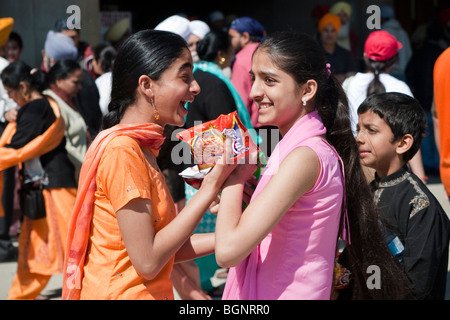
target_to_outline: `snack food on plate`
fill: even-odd
[[[254,152],[258,152],[258,165],[265,161],[260,157],[265,155],[259,149],[251,137],[244,125],[242,124],[235,111],[229,114],[219,116],[217,119],[200,124],[176,134],[178,138],[190,145],[192,154],[197,168],[193,167],[187,169],[180,173],[187,183],[195,187],[199,185],[199,179],[201,180],[218,161],[223,157],[224,151],[224,147],[226,139],[232,139],[232,158],[234,162],[245,157]]]

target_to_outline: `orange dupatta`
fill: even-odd
[[[20,149],[6,148],[2,148],[10,142],[16,131],[16,123],[12,122],[8,124],[0,138],[0,196],[3,191],[3,170],[36,157],[40,156],[49,152],[58,146],[65,134],[65,124],[60,112],[59,106],[55,100],[50,97],[46,96],[47,99],[54,112],[56,119],[44,133],[38,136],[21,148]],[[4,210],[2,205],[0,202],[0,217],[4,216]]]
[[[98,166],[104,150],[108,143],[117,136],[125,135],[137,140],[140,145],[148,147],[158,151],[163,143],[165,138],[163,131],[163,127],[153,123],[148,124],[128,125],[119,124],[104,131],[100,132],[89,148],[81,169],[76,201],[69,226],[67,242],[65,263],[64,267],[62,299],[80,299],[82,277],[86,253],[89,241],[90,225],[94,208],[96,185],[96,174]]]

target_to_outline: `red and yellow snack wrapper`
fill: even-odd
[[[244,161],[252,153],[257,152],[257,163],[258,169],[256,174],[259,178],[260,167],[266,164],[265,156],[253,140],[246,127],[243,125],[235,111],[229,114],[219,116],[217,119],[200,124],[178,133],[177,137],[186,143],[190,145],[192,153],[196,166],[187,169],[180,173],[187,183],[197,188],[200,184],[201,180],[218,161],[223,157],[226,139],[232,139],[232,146],[233,154],[230,160],[237,164],[241,158]]]
[[[214,166],[222,157],[224,153],[224,149],[225,139],[232,139],[232,149],[233,151],[232,160],[236,161],[247,156],[252,152],[256,152],[258,148],[245,127],[241,122],[236,111],[229,114],[219,116],[217,119],[200,124],[185,130],[177,134],[177,137],[191,146],[191,151],[195,162],[200,170]]]

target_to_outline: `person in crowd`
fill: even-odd
[[[41,65],[41,69],[45,71],[45,72],[49,72],[50,68],[60,59],[68,59],[77,60],[77,49],[72,39],[64,34],[50,30],[47,34],[44,46],[43,55],[43,59]],[[12,109],[5,115],[9,121],[15,121],[17,114],[17,110]]]
[[[94,138],[100,129],[102,114],[99,104],[100,95],[94,80],[86,70],[81,67],[82,73],[82,87],[74,98],[75,103],[77,110],[83,118],[88,128],[90,136]],[[67,36],[62,33],[51,31],[49,31],[46,38],[45,44],[44,59],[42,68],[47,71],[59,60],[64,59],[76,60],[77,54],[77,49],[73,41]]]
[[[339,31],[337,40],[337,44],[352,53],[353,57],[356,57],[357,43],[357,36],[351,28],[352,6],[347,2],[343,1],[339,1],[331,6],[328,13],[338,15],[341,21],[341,26]]]
[[[320,34],[318,30],[319,21],[325,14],[329,13],[329,11],[330,7],[327,5],[319,4],[314,6],[311,12],[311,17],[314,28],[315,33],[314,31],[313,37],[319,42],[320,42]]]
[[[246,186],[256,167],[251,164],[239,165],[228,178],[222,188],[216,226],[215,253],[219,265],[231,268],[227,278],[223,299],[330,299],[332,292],[337,240],[339,235],[347,242],[346,251],[350,260],[347,265],[352,271],[352,298],[402,298],[406,282],[401,271],[392,258],[379,227],[377,215],[370,190],[359,162],[358,149],[350,128],[350,123],[345,95],[337,79],[332,75],[321,47],[312,37],[301,33],[284,32],[271,35],[259,45],[253,56],[252,72],[254,83],[250,94],[259,107],[258,122],[275,125],[279,128],[282,138],[273,151],[247,206],[242,213],[241,203]],[[366,267],[374,264],[380,267],[382,290],[370,290],[366,284]]]
[[[8,212],[8,218],[6,226],[10,225],[10,228],[4,230],[5,233],[9,231],[10,236],[16,236],[20,228],[20,220],[21,214],[18,196],[19,186],[20,188],[18,166],[8,168],[4,171],[5,187],[3,196]],[[23,43],[22,38],[17,32],[13,31],[10,34],[8,41],[5,46],[5,58],[11,63],[18,61],[23,51]],[[6,121],[15,121],[18,108],[15,102],[11,99],[9,99],[12,103],[9,110],[4,114]]]
[[[328,63],[330,63],[332,72],[341,84],[347,77],[354,75],[357,70],[352,55],[350,51],[340,46],[337,42],[337,36],[341,27],[341,22],[338,16],[330,13],[328,13],[321,18],[319,22],[320,42],[325,53]]]
[[[1,202],[0,209],[0,262],[15,261],[17,260],[17,248],[13,246],[10,234],[10,229],[13,222],[15,189],[16,179],[15,180],[16,170],[15,166],[3,170],[3,175],[0,179],[0,184],[3,184],[3,188],[0,193],[0,198]],[[7,111],[14,110],[15,115],[17,106],[14,100],[10,99],[6,90],[5,90],[1,80],[0,81],[0,134],[2,134],[9,121],[15,121],[15,119],[6,119],[5,116]],[[0,18],[0,49],[8,42],[9,37],[14,25],[14,19],[9,17],[4,18]],[[9,61],[0,55],[0,73],[9,65]]]
[[[129,17],[124,17],[113,24],[107,31],[104,36],[105,41],[109,42],[117,51],[122,44],[127,38],[131,36],[132,32],[131,31],[131,23]]]
[[[254,51],[260,42],[266,35],[265,28],[256,20],[250,17],[241,17],[236,19],[232,22],[228,31],[231,39],[231,43],[233,48],[234,60],[232,67],[232,72],[231,81],[240,94],[242,99],[246,105],[254,127],[260,127],[256,120],[257,116],[257,111],[256,106],[249,95],[252,86],[251,77],[249,73],[251,69],[251,58]]]
[[[393,35],[402,45],[402,50],[398,54],[398,59],[392,68],[391,73],[392,75],[400,80],[406,81],[405,70],[410,59],[413,54],[409,36],[408,34],[401,25],[398,20],[395,19],[395,14],[394,9],[390,6],[381,6],[380,10],[382,23],[381,24],[381,29],[386,31]]]
[[[80,29],[74,28],[69,28],[67,25],[67,19],[65,18],[60,18],[55,21],[54,31],[57,32],[61,33],[71,38],[74,44],[77,49],[77,57],[75,60],[80,63],[83,64],[82,60],[84,59],[86,50],[89,46],[90,45],[86,42],[80,40]]]
[[[419,101],[427,116],[428,124],[425,136],[422,142],[421,150],[424,168],[427,175],[432,174],[439,174],[439,153],[436,146],[434,134],[434,126],[431,113],[431,109],[433,102],[433,70],[435,62],[444,49],[440,44],[441,40],[445,37],[443,27],[437,21],[428,25],[427,29],[427,35],[422,45],[415,49],[405,71],[407,82],[415,98]]]
[[[84,70],[86,70],[93,78],[95,75],[92,64],[93,54],[91,45],[87,42],[80,39],[80,29],[74,28],[70,28],[67,25],[67,18],[60,18],[56,20],[54,30],[55,32],[59,32],[71,38],[78,52],[76,60]]]
[[[104,44],[100,44],[95,46],[93,50],[94,54],[94,58],[92,62],[94,72],[99,77],[94,81],[97,86],[100,97],[99,105],[103,115],[105,115],[108,111],[108,105],[110,101],[112,79],[111,78],[112,72],[111,74],[112,66],[117,52],[112,46]]]
[[[252,80],[250,75],[251,65],[251,58],[253,53],[258,45],[266,36],[266,31],[263,25],[258,21],[250,17],[243,16],[233,20],[228,31],[231,38],[231,42],[234,52],[234,60],[232,64],[231,82],[239,93],[247,108],[253,128],[255,129],[262,140],[262,144],[260,144],[260,148],[269,156],[276,144],[279,140],[279,136],[278,132],[274,126],[263,126],[257,121],[258,115],[258,110],[256,105],[250,96],[250,92],[252,85]]]
[[[194,20],[189,22],[189,26],[191,33],[187,41],[188,45],[189,48],[193,57],[194,64],[195,63],[199,61],[199,60],[196,48],[197,48],[197,43],[204,38],[204,37],[210,30],[210,26],[209,28],[208,24],[200,20]]]
[[[17,106],[12,99],[10,99],[0,80],[0,133],[3,131],[8,121],[15,121],[15,114],[11,114],[13,117],[6,119],[5,116],[6,112],[10,110],[15,109]],[[0,48],[4,48],[8,41],[14,25],[14,19],[9,17],[5,18],[0,18]],[[9,65],[9,61],[0,54],[0,72],[7,66]]]
[[[366,40],[364,50],[364,60],[367,67],[367,72],[358,72],[355,76],[347,78],[342,85],[347,95],[350,109],[350,113],[351,125],[353,133],[356,137],[356,127],[358,119],[357,110],[360,104],[369,96],[376,93],[391,92],[398,92],[413,96],[412,92],[406,83],[394,77],[389,74],[398,58],[398,53],[402,48],[402,44],[392,35],[389,32],[382,30],[371,32]],[[426,183],[427,178],[423,165],[421,151],[419,150],[415,156],[409,161],[412,171]],[[369,167],[368,172],[370,182],[373,178],[373,173]]]
[[[435,132],[440,158],[440,175],[447,197],[450,197],[450,133],[447,125],[450,114],[449,104],[450,102],[450,94],[449,90],[450,82],[450,74],[448,71],[450,67],[450,48],[447,48],[438,58],[435,63],[433,72],[434,98],[435,110],[434,115]]]
[[[214,252],[214,234],[191,235],[204,213],[217,194],[226,178],[237,165],[218,163],[205,178],[195,197],[177,214],[174,204],[157,164],[156,157],[164,140],[163,127],[167,124],[182,126],[187,112],[184,106],[186,102],[192,102],[200,89],[192,74],[193,61],[185,40],[172,32],[153,30],[143,30],[134,34],[124,42],[118,52],[113,68],[112,95],[108,113],[104,118],[103,125],[104,129],[90,146],[82,169],[76,202],[69,228],[62,299],[173,299],[173,287],[170,277],[174,261],[190,259]]]
[[[21,205],[24,215],[19,240],[19,254],[17,271],[8,294],[8,299],[36,299],[45,287],[53,274],[61,273],[63,264],[68,222],[75,203],[76,191],[76,182],[74,176],[74,167],[69,160],[65,147],[64,124],[58,105],[54,100],[45,96],[43,92],[48,83],[46,73],[41,70],[33,70],[23,62],[19,61],[11,64],[2,71],[1,78],[9,95],[18,105],[19,109],[16,121],[8,125],[0,139],[0,170],[23,162],[21,173]],[[40,202],[33,201],[36,197],[28,197],[34,194]],[[39,213],[32,210],[40,208]]]
[[[78,56],[78,52],[76,47],[72,39],[66,35],[62,33],[56,32],[52,30],[49,30],[46,36],[43,52],[43,58],[41,66],[41,69],[45,71],[45,72],[49,72],[50,68],[59,60],[64,59],[70,59],[76,61]]]
[[[18,61],[23,50],[23,42],[21,37],[19,33],[12,31],[10,34],[8,41],[5,46],[5,58],[11,63]]]
[[[60,108],[62,117],[65,123],[65,133],[66,147],[69,158],[75,168],[75,177],[77,182],[87,149],[88,143],[91,138],[89,135],[85,121],[77,109],[74,98],[81,89],[83,72],[81,68],[75,60],[66,59],[62,59],[52,66],[48,74],[50,83],[49,88],[44,91],[44,94],[50,96],[57,102]]]
[[[406,164],[419,150],[427,123],[425,113],[417,99],[401,93],[392,92],[372,95],[365,100],[358,109],[358,132],[356,139],[359,147],[361,163],[376,170],[375,178],[371,183],[374,193],[375,202],[380,209],[381,218],[386,222],[386,239],[393,254],[411,282],[415,299],[434,299],[445,300],[448,265],[450,222],[445,212],[433,194],[420,179],[409,170]]]
[[[227,31],[226,18],[222,11],[218,10],[215,10],[210,13],[208,17],[209,25],[211,30],[220,30]]]
[[[80,41],[80,29],[70,29],[67,25],[67,19],[58,19],[55,24],[55,31],[72,39],[73,42],[77,50],[77,55],[75,59],[80,65],[82,68],[83,75],[82,80],[82,88],[75,97],[75,101],[78,110],[83,117],[89,130],[89,134],[94,138],[98,132],[100,128],[102,113],[99,103],[100,97],[97,87],[94,81],[97,77],[92,67],[93,54],[91,45],[84,41]],[[49,41],[48,37],[46,41]]]

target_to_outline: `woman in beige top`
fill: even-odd
[[[49,74],[51,84],[49,89],[43,93],[55,99],[60,107],[62,116],[66,125],[65,138],[66,136],[66,147],[70,160],[74,164],[76,181],[78,181],[79,173],[87,150],[87,146],[90,139],[86,124],[82,116],[77,109],[73,99],[81,89],[82,75],[82,69],[74,60],[60,60],[50,69]]]

